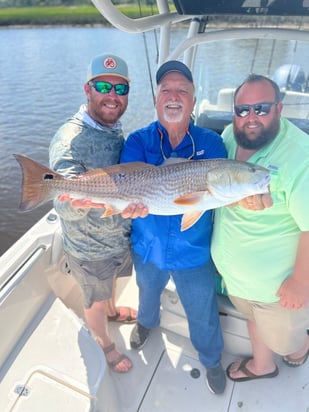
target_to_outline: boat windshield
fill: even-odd
[[[220,131],[230,122],[233,110],[234,89],[251,73],[266,75],[275,81],[281,89],[284,104],[283,115],[293,119],[309,119],[309,74],[307,62],[309,61],[309,51],[308,42],[300,41],[260,39],[226,39],[222,41],[213,41],[199,45],[196,53],[194,69],[194,75],[196,86],[197,102],[195,110],[195,121],[202,126],[207,126]]]
[[[251,73],[266,75],[276,81],[281,88],[284,105],[283,115],[294,120],[303,129],[309,133],[309,71],[308,67],[309,55],[309,0],[296,0],[292,1],[280,0],[223,0],[219,2],[214,0],[135,0],[132,9],[122,0],[91,0],[107,20],[118,29],[131,33],[143,33],[145,40],[150,79],[154,79],[156,68],[166,60],[177,59],[187,64],[194,74],[197,99],[194,116],[195,122],[199,125],[212,128],[220,133],[233,116],[233,94],[236,87]],[[156,33],[156,51],[147,42],[151,42],[152,30]]]

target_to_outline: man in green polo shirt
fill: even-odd
[[[244,381],[263,377],[270,378],[278,375],[278,369],[273,358],[273,352],[282,355],[285,363],[293,367],[300,366],[307,360],[309,353],[309,337],[307,332],[309,325],[309,145],[309,136],[286,119],[281,118],[282,104],[280,91],[276,83],[264,76],[250,75],[236,90],[234,100],[235,115],[232,124],[225,129],[223,136],[229,158],[256,163],[269,169],[271,173],[270,191],[273,205],[266,204],[267,197],[255,196],[244,200],[248,208],[239,205],[217,209],[215,215],[214,230],[212,240],[212,256],[219,272],[223,277],[230,299],[237,309],[245,315],[248,321],[248,329],[254,357],[239,360],[231,364],[227,369],[227,376],[234,381]]]

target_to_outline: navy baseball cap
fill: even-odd
[[[181,74],[186,77],[189,81],[193,83],[193,79],[192,74],[189,68],[183,63],[179,61],[175,60],[171,60],[166,62],[161,65],[156,74],[156,80],[157,84],[159,84],[163,77],[167,74],[171,72],[177,72]]]

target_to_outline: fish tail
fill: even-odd
[[[21,211],[25,211],[33,209],[41,205],[54,198],[51,188],[47,181],[62,177],[61,176],[47,167],[25,156],[17,154],[13,154],[22,169],[22,193],[19,208]]]

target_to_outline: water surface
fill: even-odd
[[[0,255],[43,215],[52,207],[50,203],[30,212],[22,213],[18,211],[21,179],[21,171],[12,154],[17,153],[23,154],[48,165],[48,146],[53,135],[66,119],[78,110],[80,105],[85,102],[83,86],[86,76],[87,65],[93,56],[107,52],[112,52],[124,58],[128,63],[131,81],[128,109],[122,119],[125,134],[144,126],[154,119],[152,86],[157,63],[156,46],[158,39],[153,31],[144,34],[127,34],[112,28],[53,28],[42,28],[4,29],[0,30],[0,171]],[[304,43],[277,43],[267,39],[263,41],[247,40],[242,42],[238,40],[221,42],[220,46],[213,42],[202,46],[196,57],[199,64],[194,74],[197,92],[214,103],[220,87],[236,87],[250,71],[263,74],[271,74],[278,65],[290,61],[307,69],[309,54]],[[174,31],[175,41],[185,37],[185,31],[180,28]],[[149,66],[146,57],[145,40],[148,46]]]

